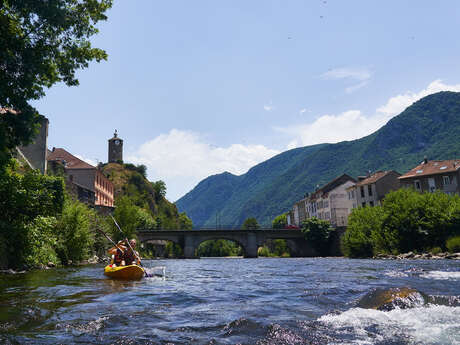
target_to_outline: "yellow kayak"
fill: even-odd
[[[107,265],[104,270],[104,274],[110,278],[128,280],[138,280],[142,278],[145,274],[145,272],[143,268],[137,265],[117,266],[115,267],[111,265]]]

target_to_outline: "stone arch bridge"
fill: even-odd
[[[239,244],[243,248],[245,258],[256,258],[258,254],[257,252],[259,247],[264,245],[267,240],[281,239],[285,239],[291,251],[291,255],[299,257],[311,256],[315,256],[316,252],[312,248],[305,240],[303,235],[300,230],[296,229],[235,229],[208,229],[204,230],[137,230],[138,239],[142,242],[147,242],[157,240],[166,240],[171,241],[177,244],[182,248],[185,258],[195,258],[195,251],[202,242],[209,240],[225,239],[233,241]]]

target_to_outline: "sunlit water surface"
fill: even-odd
[[[166,266],[166,279],[150,278],[135,282],[114,281],[103,276],[103,265],[41,271],[12,275],[0,275],[0,344],[300,344],[460,344],[460,262],[444,260],[436,261],[403,261],[353,260],[333,258],[269,259],[254,259],[145,260],[146,267]],[[357,304],[362,297],[377,288],[389,288],[412,287],[433,298],[437,302],[412,308],[384,311],[358,308]]]

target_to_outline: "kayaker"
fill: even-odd
[[[128,265],[135,264],[140,265],[140,257],[138,253],[135,249],[136,245],[136,240],[132,238],[129,242],[129,245],[131,246],[127,246],[127,250],[125,251],[124,252],[123,258],[126,264]]]
[[[111,256],[112,257],[111,264],[115,266],[120,266],[125,265],[124,254],[126,253],[127,249],[123,241],[119,241],[116,246],[111,248],[108,252]]]

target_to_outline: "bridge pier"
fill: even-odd
[[[257,258],[258,256],[258,250],[257,237],[255,233],[248,233],[247,236],[247,241],[245,249],[245,258]]]
[[[185,235],[184,241],[183,252],[184,256],[186,259],[190,259],[195,258],[195,244],[192,236],[189,236]]]

